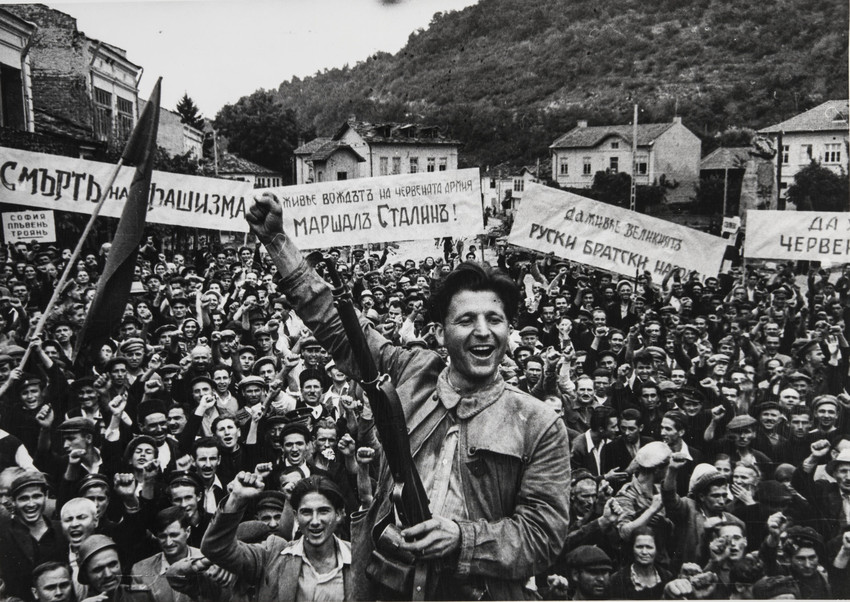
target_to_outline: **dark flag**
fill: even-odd
[[[122,163],[136,168],[125,205],[101,276],[84,325],[78,336],[74,356],[76,361],[84,359],[88,349],[96,353],[95,344],[102,343],[119,327],[133,282],[137,256],[145,225],[153,164],[156,146],[160,106],[161,77],[157,82],[122,154]],[[102,194],[110,194],[105,189]]]

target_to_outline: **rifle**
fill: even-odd
[[[394,483],[390,496],[395,512],[388,515],[387,520],[375,525],[372,534],[375,547],[366,570],[369,577],[395,594],[409,599],[420,598],[425,595],[424,568],[421,561],[414,567],[415,560],[412,555],[399,553],[397,545],[402,539],[399,530],[431,519],[428,498],[413,460],[404,413],[395,388],[388,375],[379,374],[358,318],[350,291],[341,280],[332,258],[325,258],[325,265],[333,286],[333,295],[336,307],[361,376],[360,385],[367,394],[374,417],[375,424]]]

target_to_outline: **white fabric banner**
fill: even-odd
[[[90,214],[99,197],[101,188],[105,186],[114,169],[113,164],[0,147],[0,202],[43,208]],[[255,192],[250,184],[240,181],[185,175],[154,171],[152,175],[147,222],[221,230],[248,231],[248,226],[243,216]],[[128,194],[135,168],[123,166],[101,211],[101,216],[120,217]]]
[[[757,258],[783,260],[817,260],[835,262],[850,262],[850,212],[787,211],[769,210],[749,210],[747,214],[744,253],[745,258]]]
[[[508,240],[512,244],[557,256],[632,277],[638,272],[648,271],[657,283],[673,269],[682,268],[687,272],[694,271],[704,275],[716,276],[720,269],[728,241],[690,228],[582,197],[575,194],[536,184],[529,184],[526,188]]]
[[[277,195],[283,206],[284,228],[299,248],[307,249],[356,244],[431,239],[448,236],[469,237],[483,232],[479,170],[472,169],[365,178],[268,189]]]
[[[479,172],[471,169],[358,179],[257,190],[248,182],[153,171],[147,221],[152,223],[240,232],[249,231],[244,217],[254,198],[266,190],[274,192],[284,205],[284,227],[300,247],[306,249],[343,245],[425,239],[447,236],[470,236],[483,232]],[[111,164],[0,147],[0,202],[42,208],[90,214],[114,168]],[[101,211],[103,216],[120,217],[134,173],[134,167],[123,167]]]

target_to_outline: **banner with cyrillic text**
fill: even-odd
[[[115,168],[112,164],[0,147],[0,202],[43,208],[90,214],[99,197],[102,187],[106,185]],[[148,222],[180,226],[246,232],[248,228],[244,215],[256,192],[250,183],[239,181],[153,171],[147,217]],[[135,171],[135,167],[122,167],[100,214],[120,218]]]
[[[56,237],[54,211],[50,210],[33,211],[29,210],[2,213],[3,240],[7,243],[26,242],[56,242]]]
[[[268,189],[277,195],[283,207],[284,228],[299,248],[310,249],[342,245],[432,239],[440,237],[472,236],[483,232],[479,170],[469,169],[356,179]]]
[[[483,232],[479,175],[476,169],[469,169],[356,179],[258,190],[247,182],[153,171],[147,221],[153,223],[239,232],[249,231],[244,217],[254,198],[266,190],[274,191],[284,206],[284,227],[301,248],[308,249],[340,245],[427,239],[448,236],[470,236]],[[0,147],[0,202],[90,214],[114,169],[112,164]],[[103,216],[120,217],[135,169],[123,166],[101,211]]]
[[[850,262],[850,213],[844,212],[789,211],[767,210],[752,210],[747,212],[746,231],[744,254],[745,258],[757,258],[783,260],[816,260],[838,262]]]
[[[575,194],[536,184],[529,184],[526,188],[508,240],[512,244],[621,274],[630,276],[647,271],[658,281],[674,269],[714,276],[719,272],[728,241],[681,225],[589,199]]]

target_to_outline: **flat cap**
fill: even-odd
[[[79,482],[77,490],[79,495],[83,495],[86,490],[92,487],[103,487],[111,491],[111,484],[109,480],[105,475],[98,473],[89,473],[82,478]]]
[[[283,510],[286,502],[286,497],[282,492],[265,490],[256,499],[256,507],[257,511],[266,508],[270,508]]]
[[[64,434],[79,433],[77,432],[87,433],[91,435],[95,435],[97,431],[97,426],[93,421],[85,417],[73,417],[62,422],[58,427],[58,432]]]
[[[668,463],[672,454],[671,450],[665,443],[658,441],[653,441],[639,448],[634,459],[638,466],[645,468],[654,468]]]
[[[612,570],[613,564],[609,556],[601,549],[594,545],[582,545],[572,550],[566,557],[566,562],[568,566],[574,569],[589,569],[591,568]]]
[[[539,330],[533,326],[524,326],[519,332],[520,337],[533,335],[536,336],[539,334]]]
[[[699,495],[706,491],[709,487],[727,483],[725,476],[709,464],[699,464],[693,468],[694,470],[689,481],[689,496],[694,497]]]
[[[254,375],[245,377],[239,381],[237,387],[241,390],[250,385],[257,385],[264,388],[268,386],[264,379],[259,376]]]
[[[46,479],[43,473],[35,470],[27,470],[12,481],[9,491],[9,495],[13,498],[21,491],[25,488],[31,486],[39,486],[46,492],[48,487]]]
[[[757,419],[750,415],[746,414],[736,416],[729,421],[725,427],[729,430],[738,430],[754,426],[757,424]]]

